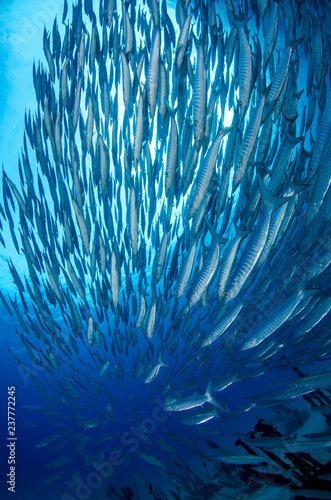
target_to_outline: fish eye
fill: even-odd
[[[228,292],[224,295],[229,296],[229,293]]]
[[[309,270],[308,275],[311,275],[313,273],[310,271]]]
[[[236,177],[238,176],[234,175],[234,179],[238,178]]]
[[[307,212],[306,217],[307,218],[309,218],[309,214]]]

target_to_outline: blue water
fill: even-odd
[[[7,221],[1,216],[3,244],[0,251],[0,288],[8,304],[16,301],[27,330],[0,303],[1,400],[1,499],[34,500],[68,500],[132,498],[136,499],[205,498],[294,498],[291,489],[300,487],[327,490],[330,483],[307,475],[301,482],[295,472],[304,470],[298,455],[294,464],[280,452],[281,457],[293,471],[282,484],[278,474],[268,481],[248,467],[221,465],[220,456],[246,454],[238,439],[247,437],[261,420],[292,441],[307,433],[330,432],[330,416],[312,412],[313,407],[331,403],[329,388],[307,397],[261,404],[261,398],[285,391],[290,382],[298,378],[297,366],[303,376],[330,370],[328,335],[331,317],[329,312],[300,343],[295,343],[296,318],[285,324],[272,336],[280,350],[264,361],[254,356],[254,350],[240,351],[248,330],[238,317],[227,333],[231,338],[235,331],[235,342],[222,346],[218,342],[204,350],[199,341],[192,347],[187,347],[198,325],[202,338],[210,332],[216,313],[223,307],[215,300],[216,280],[209,289],[209,309],[200,303],[186,315],[179,329],[174,321],[187,300],[183,297],[174,312],[174,300],[166,319],[161,316],[169,295],[175,295],[175,285],[170,293],[163,278],[155,287],[158,320],[153,339],[147,339],[144,329],[137,328],[137,343],[129,341],[138,317],[132,314],[132,300],[126,300],[128,288],[123,266],[119,299],[121,318],[118,324],[113,307],[103,308],[103,318],[97,317],[89,289],[90,284],[97,289],[88,269],[85,273],[87,308],[73,287],[69,289],[63,272],[59,280],[66,305],[53,307],[45,291],[46,270],[39,275],[40,290],[54,324],[28,295],[26,282],[33,288],[31,276],[22,247],[19,230],[23,231],[15,196],[11,212],[21,253],[16,252]],[[0,58],[3,69],[0,73],[1,102],[0,139],[1,160],[7,175],[17,188],[22,188],[17,159],[22,156],[25,110],[33,116],[38,110],[32,76],[32,65],[40,60],[46,73],[49,69],[43,50],[43,28],[51,33],[55,17],[63,41],[62,0],[40,2],[7,0],[0,4]],[[197,426],[184,425],[182,418],[214,409],[209,403],[187,412],[166,411],[167,398],[179,399],[204,394],[210,381],[213,387],[221,381],[236,376],[240,379],[213,396],[225,410],[219,412],[220,417]],[[146,255],[151,257],[146,264],[147,307],[155,297],[151,286],[153,260],[165,230],[163,209],[169,201],[159,187],[161,170],[166,170],[166,147],[161,164],[155,161],[153,174],[158,197],[152,237],[145,230]],[[118,243],[128,264],[139,309],[138,275],[133,268],[133,259],[125,244],[130,188],[119,189],[118,170],[111,166],[111,189],[117,190],[111,207]],[[292,224],[293,238],[288,237],[284,248],[284,260],[271,261],[271,270],[277,278],[277,265],[282,272],[281,291],[287,290],[286,258],[290,274],[293,270],[293,261],[305,255],[300,243],[308,234],[300,233],[305,205],[298,201],[301,210],[296,211]],[[38,177],[45,192],[44,202],[56,222],[58,247],[55,251],[62,270],[65,260],[63,224],[55,214],[50,181],[44,176],[26,137],[37,200],[42,199]],[[8,387],[15,387],[15,494],[8,490],[9,463],[7,405]],[[179,197],[173,204],[171,236],[164,273],[168,272],[177,237],[184,231],[186,199]],[[322,4],[306,3],[310,13],[327,16],[323,22],[325,94],[330,94],[330,50],[325,33],[330,27],[330,15]],[[103,217],[105,203],[95,187],[98,216],[91,220],[91,243],[97,223],[107,228],[101,233],[108,253],[108,275],[114,245]],[[144,155],[139,168],[141,179],[140,206],[144,206],[147,226],[152,192],[143,174],[147,160]],[[285,46],[285,30],[291,30],[289,9],[286,19],[281,12],[274,60],[276,68]],[[261,318],[254,301],[254,282],[243,295],[244,309],[254,327]],[[305,86],[311,62],[301,46],[299,50],[299,70],[296,80],[298,92]],[[86,258],[78,224],[74,222],[80,251],[69,257],[78,276],[81,263],[90,265],[90,256]],[[330,269],[325,265],[325,271],[306,286],[319,289],[322,298],[330,294]],[[263,19],[257,29],[255,12],[248,25],[253,58],[259,55],[254,36],[258,35],[263,50]],[[305,151],[312,151],[322,113],[323,109],[316,111],[309,133],[303,133]],[[305,90],[297,105],[298,119],[290,135],[299,136],[303,113],[307,111],[310,98]],[[92,346],[87,342],[88,314],[100,328],[102,340],[100,347],[95,338]],[[165,364],[151,385],[144,382],[149,366],[157,363],[160,353]],[[9,258],[23,283],[26,310],[8,267]],[[118,149],[134,143],[135,108],[129,136],[118,135]],[[230,31],[225,2],[217,1],[215,11],[221,16],[224,30]],[[321,465],[330,462],[328,452],[316,450],[310,455]],[[179,35],[174,2],[167,2],[168,13],[176,28],[176,41]],[[155,118],[153,138],[149,140],[152,160],[157,159],[156,122]],[[261,300],[262,307],[269,301],[276,308],[279,304],[268,288]],[[225,138],[214,174],[219,177],[227,139]],[[266,265],[255,281],[262,287],[269,278]],[[120,96],[119,125],[123,126],[122,82],[117,85]],[[51,261],[51,251],[38,240],[40,255]],[[235,193],[231,217],[238,215],[239,190]],[[238,78],[236,53],[230,70],[231,80]],[[230,217],[224,235],[228,240],[235,235]],[[230,125],[234,114],[227,106],[223,125]],[[307,171],[303,169],[301,178],[291,177],[294,184],[304,183]],[[90,36],[93,25],[83,13],[83,18]],[[81,116],[86,120],[85,96],[81,100]],[[89,157],[87,169],[95,179],[94,165]],[[107,359],[111,364],[103,377],[100,371]],[[72,22],[72,2],[69,2],[67,21]],[[69,181],[71,165],[65,180],[74,193],[73,181]],[[71,319],[80,316],[81,323],[76,330]],[[196,52],[193,44],[192,52],[193,70],[196,64]],[[206,250],[211,245],[212,236],[206,235]],[[29,233],[37,235],[37,228],[29,224]],[[35,364],[28,355],[29,348],[37,358]],[[125,175],[123,154],[121,150],[122,179]],[[111,95],[113,101],[116,85],[114,75]],[[99,2],[92,2],[98,19]],[[48,138],[47,153],[51,159],[52,149]],[[194,30],[199,31],[199,20],[193,20]],[[62,456],[64,465],[51,464]],[[55,236],[47,225],[49,242]],[[191,316],[188,333],[182,332]],[[293,159],[297,157],[300,146],[295,146]],[[182,243],[179,258],[182,263],[184,248]],[[144,231],[140,215],[140,238]],[[100,284],[103,276],[98,268],[97,274]],[[158,464],[148,463],[146,456],[155,460]],[[122,8],[119,1],[117,12],[121,17]],[[241,2],[233,2],[238,13]],[[272,462],[269,473],[273,473],[276,462]],[[218,103],[215,114],[219,119],[220,107]],[[327,245],[330,223],[325,231]],[[78,124],[75,141],[80,141]],[[242,127],[246,127],[251,106]],[[98,137],[94,130],[93,141],[95,146]],[[322,84],[318,95],[323,101]],[[150,17],[147,5],[140,3],[144,8]],[[271,143],[277,132],[274,126]],[[319,471],[316,461],[311,467]],[[51,475],[63,472],[57,479]],[[254,92],[252,103],[258,99]],[[76,221],[72,205],[72,218]]]

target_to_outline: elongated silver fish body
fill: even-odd
[[[162,238],[162,240],[159,248],[155,256],[153,268],[155,278],[157,283],[161,280],[163,273],[165,262],[167,248],[168,238],[168,232],[165,232]]]
[[[196,251],[197,241],[195,240],[192,244],[184,260],[181,264],[178,280],[177,294],[176,295],[177,299],[183,296],[185,292],[191,276]]]
[[[225,302],[226,303],[235,298],[240,292],[254,268],[262,251],[267,239],[271,217],[274,210],[286,202],[290,198],[277,199],[279,198],[272,198],[271,195],[265,187],[260,177],[259,180],[260,187],[264,201],[263,209],[258,221],[248,239],[241,258],[236,268],[229,278],[230,282],[228,289],[226,293]]]
[[[147,308],[146,305],[146,301],[144,295],[141,295],[140,298],[140,304],[137,321],[136,322],[136,327],[138,328],[142,326],[145,316]]]
[[[147,92],[149,108],[150,108],[151,117],[154,118],[157,103],[159,86],[160,66],[160,30],[154,27],[152,39],[152,44],[151,55],[148,69],[147,84]]]
[[[178,145],[179,141],[178,130],[177,124],[174,116],[172,116],[171,119],[170,137],[169,138],[167,160],[166,164],[165,183],[165,187],[166,197],[170,193],[175,191],[175,180],[176,170],[178,167]]]
[[[271,87],[265,102],[265,106],[263,112],[263,123],[272,112],[276,104],[278,98],[281,92],[288,73],[290,61],[293,53],[294,49],[300,44],[301,40],[298,40],[291,43],[286,49],[279,65],[277,68],[272,81]]]
[[[130,202],[129,221],[129,225],[130,237],[132,250],[134,257],[137,253],[138,249],[138,214],[136,196],[135,188],[132,186],[130,194]]]
[[[117,259],[115,251],[112,252],[111,261],[111,286],[112,298],[115,309],[118,305],[119,296],[120,282],[120,275],[119,264],[117,261]]]
[[[198,52],[197,59],[197,66],[194,83],[194,103],[193,114],[194,132],[194,136],[197,148],[199,150],[203,140],[205,134],[206,120],[207,93],[206,88],[207,83],[206,78],[206,71],[205,67],[204,58],[203,45],[199,44],[197,51]]]
[[[245,33],[246,20],[241,22],[232,20],[233,24],[237,27],[239,35],[239,43],[240,47],[239,58],[239,78],[240,94],[239,99],[240,113],[240,117],[243,119],[247,111],[250,96],[252,81],[252,72],[251,49]]]
[[[182,65],[187,46],[188,39],[191,20],[193,14],[193,10],[188,17],[186,19],[181,29],[180,35],[177,43],[175,59],[175,64],[176,74],[177,76]]]
[[[231,308],[226,312],[222,318],[217,324],[214,329],[210,333],[210,334],[206,336],[201,345],[204,347],[211,345],[214,342],[228,329],[238,315],[242,307],[242,304],[238,304],[235,308]]]
[[[232,193],[236,190],[243,178],[254,146],[257,138],[261,122],[263,109],[265,101],[265,95],[261,95],[259,101],[250,118],[247,126],[244,139],[242,143],[236,164],[235,164],[233,181],[232,188]]]
[[[137,118],[135,131],[134,144],[134,161],[135,169],[137,169],[139,163],[142,147],[143,134],[144,122],[144,93],[142,93],[139,98]]]
[[[146,314],[145,323],[144,327],[147,338],[150,339],[153,337],[154,333],[156,317],[156,302],[152,302]]]
[[[288,299],[280,306],[269,316],[265,319],[257,329],[255,329],[254,334],[247,339],[243,345],[242,350],[250,349],[258,345],[268,337],[282,325],[289,317],[299,302],[304,298],[310,294],[312,294],[312,290],[299,290],[298,292]]]
[[[219,263],[220,247],[216,240],[213,243],[211,248],[200,272],[196,282],[189,296],[188,303],[188,307],[191,308],[199,301],[202,295],[206,290],[214,275]]]
[[[220,144],[225,134],[225,130],[221,130],[218,134],[213,143],[209,148],[202,162],[197,175],[196,182],[195,182],[188,201],[187,204],[187,215],[188,219],[192,218],[196,213],[203,199],[207,192],[213,172],[216,162],[219,151]]]
[[[278,31],[279,17],[279,6],[277,2],[273,2],[270,7],[268,23],[267,25],[264,42],[263,58],[263,62],[264,68],[266,68],[273,53],[277,38]]]
[[[124,105],[126,109],[128,109],[130,100],[131,88],[131,80],[129,66],[127,61],[126,56],[123,51],[121,51],[122,69],[122,73],[123,99]]]
[[[181,400],[177,400],[165,406],[165,410],[170,411],[183,411],[187,410],[201,406],[207,402],[208,402],[219,408],[221,408],[217,401],[213,397],[211,393],[211,382],[209,382],[205,395],[196,395],[185,398]]]

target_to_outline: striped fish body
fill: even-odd
[[[183,411],[187,410],[201,406],[207,401],[205,396],[192,396],[175,402],[165,407],[166,412],[167,411]]]
[[[130,194],[130,200],[129,223],[129,227],[130,237],[132,252],[134,256],[137,254],[138,248],[138,212],[137,208],[136,195],[134,187],[132,187]]]
[[[270,5],[269,18],[268,23],[266,28],[264,41],[263,62],[263,67],[266,68],[273,53],[277,38],[278,30],[279,12],[279,8],[278,3],[274,2]]]
[[[259,222],[255,227],[248,240],[243,253],[242,257],[239,262],[236,269],[235,269],[233,278],[231,282],[225,298],[226,303],[235,298],[240,292],[242,288],[252,271],[261,253],[266,241],[272,212],[271,208],[269,206],[265,206],[260,218]]]
[[[230,241],[227,248],[224,253],[219,273],[218,288],[218,296],[220,302],[223,299],[227,284],[234,262],[235,258],[237,254],[238,247],[243,237],[242,235],[236,235],[234,239]]]
[[[176,76],[177,76],[179,72],[183,62],[187,46],[188,39],[191,19],[193,14],[193,12],[191,12],[191,13],[186,19],[182,27],[176,48],[175,63]]]
[[[242,308],[242,304],[238,304],[235,308],[230,308],[223,316],[212,331],[210,333],[203,341],[201,345],[203,347],[211,345],[215,341],[226,331],[236,318]]]
[[[279,65],[277,68],[273,77],[271,87],[265,102],[265,106],[263,112],[263,116],[262,121],[264,122],[272,112],[274,109],[278,98],[283,88],[286,78],[288,74],[290,61],[294,50],[299,44],[302,40],[298,40],[293,42],[289,47],[287,47]]]
[[[205,135],[206,119],[207,93],[206,87],[207,83],[206,76],[206,70],[204,60],[203,44],[199,44],[197,51],[197,67],[194,82],[194,104],[193,113],[194,135],[195,140],[198,151],[199,150]]]
[[[331,387],[331,373],[330,371],[326,371],[326,372],[304,377],[296,381],[292,384],[295,388],[303,388],[301,387],[310,388],[314,390],[315,390],[319,388],[326,388]]]
[[[197,178],[192,190],[188,201],[187,214],[188,219],[192,218],[198,210],[201,203],[207,192],[214,169],[216,162],[222,138],[223,138],[225,134],[222,130],[217,136],[214,141],[214,142],[209,148],[203,160],[198,172]]]
[[[146,311],[146,301],[144,295],[141,295],[140,298],[140,304],[138,316],[136,323],[136,328],[138,328],[142,326],[145,317]]]
[[[178,166],[178,145],[179,141],[177,124],[174,116],[172,116],[171,119],[170,138],[169,138],[167,158],[166,166],[165,183],[165,188],[166,196],[175,191],[175,182],[176,170]]]
[[[252,348],[258,345],[267,338],[273,333],[288,319],[295,308],[303,298],[312,294],[312,290],[308,290],[304,291],[300,291],[295,294],[285,301],[282,305],[277,308],[262,322],[260,326],[254,329],[254,334],[247,339],[242,348],[244,350]]]
[[[148,339],[150,339],[153,337],[154,333],[156,316],[156,302],[152,302],[152,303],[149,308],[146,315],[144,329],[145,329],[145,333]]]
[[[111,263],[111,290],[113,303],[115,308],[118,306],[119,293],[120,285],[120,273],[119,266],[117,260],[115,251],[112,252]]]
[[[235,165],[232,189],[232,193],[237,189],[243,178],[254,146],[256,141],[260,126],[261,122],[262,114],[265,101],[265,96],[261,94],[258,104],[252,113],[252,116],[251,116],[247,126],[245,136],[240,149],[238,160]]]
[[[308,177],[309,179],[316,174],[318,168],[323,155],[330,136],[331,124],[331,92],[329,92],[328,98],[324,109],[323,114],[318,126],[316,139],[314,144],[313,151],[309,166],[309,170]]]
[[[178,284],[176,297],[179,299],[185,293],[192,271],[195,257],[197,241],[194,241],[189,250],[186,256],[184,261],[182,262],[178,279]]]
[[[158,96],[159,81],[160,71],[160,31],[157,27],[153,31],[151,54],[148,70],[147,81],[147,92],[149,108],[150,108],[151,118],[154,118]]]
[[[308,205],[307,215],[311,218],[315,217],[320,209],[322,203],[331,182],[331,133],[327,144],[325,152],[322,159],[317,173],[315,178],[315,182],[311,191],[309,200]]]
[[[141,153],[143,136],[144,124],[144,93],[142,93],[139,98],[137,118],[135,130],[134,145],[134,164],[136,170],[139,163]]]
[[[129,66],[125,55],[122,50],[121,52],[122,68],[122,82],[123,100],[125,108],[126,109],[128,109],[130,100],[131,88],[131,82]]]
[[[157,283],[161,280],[163,273],[166,255],[168,240],[168,232],[165,232],[162,239],[160,247],[158,251],[155,256],[153,268],[155,278]]]
[[[189,298],[189,302],[188,307],[190,308],[194,306],[200,299],[202,295],[207,288],[213,277],[217,268],[219,261],[220,249],[219,245],[215,239],[214,241],[197,279],[196,283],[191,292]]]
[[[245,115],[248,108],[250,97],[252,82],[252,59],[251,50],[245,31],[245,27],[248,20],[242,21],[236,21],[232,20],[233,24],[237,27],[239,35],[239,48],[240,46],[239,55],[239,96],[240,116],[242,120]]]

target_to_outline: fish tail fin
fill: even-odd
[[[222,408],[213,396],[208,396],[208,400],[207,401],[214,406],[220,409],[222,409]]]
[[[196,49],[197,51],[199,47],[200,44],[201,46],[201,43],[199,37],[195,34],[193,30],[192,31],[192,37],[193,37]]]
[[[205,394],[206,397],[208,402],[214,406],[220,409],[222,409],[222,408],[215,399],[212,395],[212,380],[210,380],[207,387]]]
[[[292,52],[299,46],[303,39],[304,38],[298,38],[298,40],[294,40],[289,44],[292,50]]]
[[[288,175],[289,174],[285,174],[285,178],[286,184],[287,189],[292,189],[290,190],[294,191],[294,194],[297,194],[302,191],[308,188],[309,186],[309,184],[293,184]]]
[[[211,396],[212,388],[212,380],[210,380],[207,387],[205,394],[207,396]]]
[[[227,127],[224,127],[223,117],[221,117],[218,128],[218,130],[217,134],[222,134],[223,137],[227,135],[230,131],[236,127],[237,123],[235,120],[231,125]]]
[[[236,19],[231,16],[230,15],[230,20],[231,22],[237,29],[244,28],[249,21],[251,19],[252,15],[247,18],[248,19],[240,20]]]
[[[224,408],[228,414],[230,414],[234,419],[235,417],[235,416],[234,412],[230,409],[228,404],[228,400],[225,401],[225,406]]]
[[[171,107],[171,106],[168,99],[165,99],[165,102],[168,113],[172,116],[174,116],[176,113],[179,107],[179,105],[178,103],[176,107]]]
[[[215,96],[218,96],[222,89],[222,82],[220,82],[219,85],[216,86],[215,83],[211,84],[212,89],[212,93],[213,92]]]
[[[298,291],[300,293],[302,293],[302,298],[307,298],[314,295],[319,294],[323,295],[323,293],[321,293],[321,290],[317,288],[307,288],[307,273],[304,273],[299,284]]]
[[[273,211],[274,211],[290,200],[293,196],[285,197],[281,198],[273,197],[271,193],[266,187],[260,175],[258,179],[259,181],[259,185],[263,202],[268,204],[272,206]]]
[[[243,239],[247,237],[251,232],[252,231],[247,231],[240,229],[235,223],[236,236],[240,236]]]
[[[179,327],[184,316],[186,315],[190,308],[188,304],[187,306],[184,306],[178,314],[178,315],[175,319],[173,323],[175,329],[179,328]]]
[[[302,136],[294,137],[288,134],[286,130],[283,130],[284,133],[287,140],[294,146],[295,146],[305,138]]]
[[[160,367],[169,367],[171,366],[167,364],[162,361],[163,353],[163,344],[161,349],[160,352],[160,353],[158,357],[158,363]]]
[[[219,244],[223,244],[227,242],[229,240],[225,238],[224,238],[216,232],[216,231],[206,217],[205,215],[204,218],[204,219],[210,233],[218,242]]]
[[[311,13],[311,17],[313,21],[313,25],[314,23],[315,25],[316,26],[320,24],[321,25],[324,21],[326,19],[326,15],[321,16],[321,17],[316,16],[312,14]]]
[[[262,408],[263,406],[263,402],[261,400],[261,396],[255,396],[255,403],[256,407]]]
[[[263,89],[261,89],[261,96],[267,97],[268,94],[272,85],[272,83],[271,83]]]
[[[218,418],[222,420],[222,418],[218,413],[216,409],[217,408],[214,408],[212,413],[214,414],[215,418]]]

